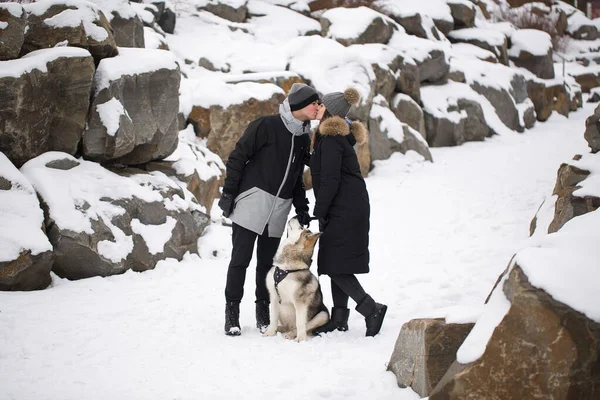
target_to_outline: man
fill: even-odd
[[[250,123],[229,157],[226,166],[227,172],[219,205],[224,215],[232,220],[232,240],[233,246],[231,259],[228,269],[225,291],[226,304],[225,317],[225,335],[239,336],[241,332],[239,320],[239,305],[242,298],[246,271],[251,260],[255,241],[258,236],[256,280],[256,326],[263,332],[269,324],[269,295],[266,286],[266,275],[270,268],[284,231],[288,215],[293,204],[301,224],[307,225],[310,221],[308,202],[302,180],[303,167],[310,149],[309,133],[311,120],[315,119],[319,103],[318,93],[310,86],[295,83],[292,87],[288,96],[279,107],[279,114],[262,117]]]

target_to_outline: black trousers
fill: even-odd
[[[234,223],[232,227],[233,232],[232,237],[232,243],[233,245],[231,259],[228,269],[225,291],[225,297],[227,302],[240,302],[243,296],[246,271],[251,261],[255,243],[257,240],[256,292],[255,290],[256,301],[264,300],[269,301],[269,295],[266,285],[266,278],[268,271],[272,268],[273,258],[278,248],[281,239],[268,237],[268,227],[266,227],[261,236]]]
[[[348,302],[350,296],[357,304],[356,310],[365,316],[371,315],[377,309],[374,300],[365,291],[354,274],[342,274],[340,275],[330,275],[332,298],[334,307],[344,308],[348,308]]]

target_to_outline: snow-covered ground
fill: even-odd
[[[241,308],[242,336],[234,338],[223,335],[224,286],[230,248],[230,229],[214,222],[201,240],[201,257],[192,254],[181,262],[169,260],[160,263],[154,271],[70,282],[53,276],[53,287],[37,292],[0,292],[0,400],[188,399],[418,399],[411,389],[399,389],[393,374],[385,370],[402,324],[414,317],[447,316],[455,321],[475,321],[494,282],[514,253],[528,244],[529,223],[545,196],[551,195],[559,165],[577,153],[590,152],[583,137],[585,119],[593,112],[593,105],[584,102],[584,108],[565,118],[556,114],[526,133],[497,136],[480,143],[468,143],[459,147],[431,149],[435,163],[422,162],[417,156],[395,154],[390,160],[378,162],[367,181],[371,199],[371,273],[359,278],[369,293],[377,300],[390,306],[381,334],[373,338],[364,338],[364,320],[352,310],[348,333],[336,332],[298,344],[280,337],[264,338],[254,327],[254,267],[248,271],[245,297]],[[327,305],[331,305],[328,277],[321,277]],[[213,218],[220,221],[216,209]]]

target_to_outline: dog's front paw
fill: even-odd
[[[292,330],[285,333],[284,336],[287,339],[295,339],[296,337],[296,331],[294,330]]]
[[[273,325],[269,325],[269,326],[265,332],[264,331],[263,336],[275,336],[277,333],[277,326]]]
[[[298,334],[295,340],[299,343],[300,342],[305,341],[307,337],[305,333],[303,334]]]

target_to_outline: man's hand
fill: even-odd
[[[328,218],[324,217],[325,218],[320,218],[318,219],[319,223],[319,230],[320,232],[324,232],[325,229],[328,224],[329,220]]]
[[[227,218],[229,217],[233,210],[234,200],[234,196],[231,194],[227,193],[223,193],[218,203],[218,205],[222,210],[223,212],[223,216]]]
[[[301,225],[304,226],[309,226],[311,219],[311,217],[308,211],[301,211],[297,213],[296,217]]]

